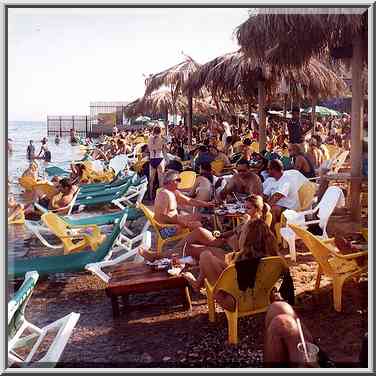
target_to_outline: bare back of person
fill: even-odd
[[[251,172],[247,176],[243,177],[241,177],[237,175],[234,176],[232,184],[233,184],[235,192],[238,192],[242,194],[255,194],[260,195],[262,192],[262,186],[261,179],[255,174]]]

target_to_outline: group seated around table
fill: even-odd
[[[258,195],[251,195],[246,199],[245,204],[247,212],[245,222],[233,231],[223,234],[218,238],[214,237],[208,230],[201,228],[194,230],[187,238],[186,254],[191,256],[199,260],[199,275],[197,279],[190,273],[183,274],[194,290],[200,290],[204,285],[205,278],[213,286],[218,278],[226,267],[233,264],[240,269],[245,270],[242,266],[247,265],[247,273],[251,270],[256,273],[258,263],[261,258],[269,256],[278,256],[278,245],[275,237],[268,226],[265,222],[267,208],[264,204],[262,197]],[[235,301],[232,296],[222,291],[218,291],[215,298],[220,304],[223,307],[230,311],[235,311]],[[225,252],[225,248],[233,252]]]

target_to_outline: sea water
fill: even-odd
[[[8,152],[8,176],[11,183],[8,187],[8,193],[13,194],[18,202],[26,203],[31,201],[30,195],[25,195],[22,188],[18,185],[18,179],[29,165],[26,155],[26,151],[30,140],[34,141],[35,150],[38,155],[41,147],[41,140],[47,136],[47,126],[45,122],[18,121],[8,123],[8,138],[11,139],[12,152]],[[61,166],[69,167],[69,163],[74,160],[83,158],[83,152],[78,145],[71,146],[69,137],[62,137],[59,144],[55,144],[55,135],[49,135],[47,144],[52,156],[51,163],[48,164],[40,159],[38,162],[42,173],[45,167],[55,164]],[[24,225],[8,225],[8,257],[21,256],[31,248],[38,248],[38,243],[31,245],[30,242],[31,234]]]
[[[47,136],[47,126],[45,122],[22,121],[8,122],[8,138],[12,140],[10,143],[13,151],[8,153],[8,176],[12,183],[9,188],[9,192],[14,193],[22,201],[21,189],[18,183],[18,179],[29,165],[30,161],[26,158],[26,151],[30,140],[33,140],[36,153],[37,155],[41,148],[41,140]],[[70,144],[69,136],[61,138],[59,144],[55,144],[55,135],[49,135],[47,144],[52,156],[50,164],[38,159],[41,173],[46,166],[50,165],[69,166],[70,161],[82,158],[83,154],[79,146]]]

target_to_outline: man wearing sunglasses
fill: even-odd
[[[188,206],[204,208],[214,208],[214,203],[191,198],[181,193],[178,189],[178,185],[180,181],[179,173],[169,169],[164,175],[163,180],[163,188],[159,190],[156,196],[154,208],[156,222],[157,221],[162,224],[175,224],[177,227],[169,227],[161,230],[161,237],[170,237],[178,234],[184,228],[188,228],[193,229],[202,226],[201,221],[201,215],[197,214],[186,214],[178,212],[178,206]]]
[[[242,158],[237,164],[236,170],[237,172],[227,183],[223,190],[219,194],[219,199],[223,201],[229,195],[233,196],[234,193],[237,197],[246,196],[253,194],[262,195],[262,181],[258,175],[251,171],[250,166],[248,161]]]

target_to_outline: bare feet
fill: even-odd
[[[236,302],[233,296],[226,292],[222,290],[220,290],[214,295],[215,299],[221,307],[231,312],[234,312],[236,308]]]

